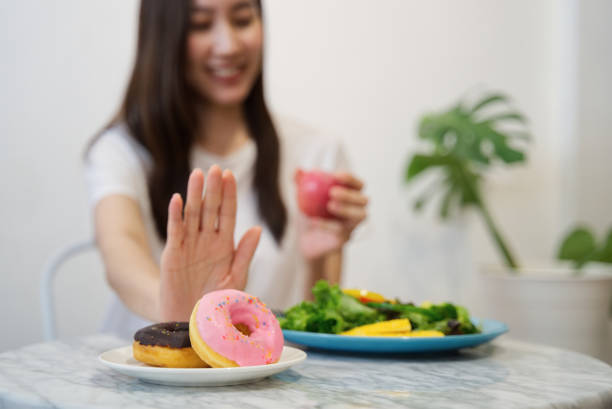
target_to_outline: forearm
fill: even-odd
[[[107,278],[110,285],[122,301],[131,311],[148,320],[155,322],[159,321],[159,267],[155,262],[148,249],[147,245],[128,235],[123,235],[110,240],[99,243],[107,270]]]
[[[331,284],[339,284],[341,279],[342,263],[342,249],[340,249],[329,253],[322,257],[308,262],[308,276],[305,299],[312,299],[311,289],[318,280],[323,279],[327,280]]]

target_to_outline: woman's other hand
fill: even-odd
[[[355,228],[366,219],[367,215],[366,207],[369,199],[362,193],[363,182],[351,174],[344,172],[336,172],[333,177],[342,184],[331,187],[329,193],[330,199],[327,204],[327,210],[336,218],[330,219],[308,218],[301,229],[300,240],[300,248],[303,255],[307,260],[315,261],[331,252],[339,250],[349,239]]]
[[[237,198],[235,177],[228,169],[223,172],[218,166],[213,166],[209,169],[206,179],[206,191],[203,198],[204,180],[203,172],[198,168],[190,174],[183,217],[183,202],[180,194],[174,194],[170,201],[168,212],[167,242],[161,256],[160,273],[160,318],[164,321],[186,321],[198,299],[206,292],[227,288],[244,289],[247,279],[247,272],[260,238],[261,227],[253,227],[245,233],[236,247],[234,245],[234,233],[236,218]]]

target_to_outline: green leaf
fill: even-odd
[[[490,161],[488,157],[483,154],[482,150],[482,144],[480,138],[474,138],[474,143],[471,144],[467,150],[466,155],[470,160],[477,162],[482,165],[489,165]]]
[[[428,198],[429,197],[424,196],[420,196],[414,203],[413,208],[415,211],[421,211],[423,208]]]
[[[478,203],[477,193],[480,189],[480,183],[481,177],[476,173],[472,171],[466,166],[459,167],[458,165],[453,176],[457,179],[454,183],[460,186],[459,190],[461,195],[460,203],[463,208],[469,205],[473,205]]]
[[[440,215],[442,219],[447,219],[449,215],[450,208],[454,198],[456,197],[458,190],[458,185],[452,185],[447,191],[442,199],[440,211]]]
[[[301,331],[305,331],[316,309],[313,303],[305,301],[294,306],[285,312],[285,316],[278,321],[283,329],[291,329]]]
[[[458,315],[456,306],[450,303],[444,303],[440,304],[435,304],[430,307],[430,309],[441,316],[445,319],[457,319]]]
[[[425,205],[432,195],[432,192],[428,191],[427,191],[423,193],[415,200],[413,207],[415,211],[421,211],[422,209]]]
[[[488,123],[492,123],[504,120],[514,120],[518,121],[522,123],[526,123],[527,121],[525,117],[521,114],[516,112],[508,112],[506,113],[496,114],[482,121]]]
[[[612,229],[609,230],[606,240],[603,245],[603,247],[598,250],[594,259],[597,261],[605,263],[612,263]]]
[[[523,162],[525,161],[525,154],[518,150],[512,148],[505,144],[495,145],[495,152],[500,159],[504,162],[508,164],[512,163]]]
[[[424,171],[434,166],[440,166],[449,163],[449,160],[443,156],[437,155],[431,155],[415,154],[406,170],[405,177],[405,181],[411,181],[415,177]]]
[[[438,179],[430,184],[425,191],[420,194],[415,200],[413,205],[415,211],[419,211],[423,208],[430,198],[434,196],[436,192],[440,187],[441,185],[446,183],[446,181],[442,179]]]
[[[508,99],[505,95],[501,94],[492,94],[490,95],[485,97],[480,101],[472,108],[471,113],[474,113],[480,109],[492,103],[497,102],[506,102],[509,100]]]
[[[505,163],[510,164],[510,163],[523,162],[525,159],[525,153],[511,147],[507,144],[508,136],[492,129],[488,127],[480,128],[481,135],[492,142],[495,155]]]
[[[424,116],[420,122],[418,132],[419,137],[422,139],[431,141],[435,146],[441,146],[443,143],[444,137],[448,129],[448,124],[447,126],[448,119],[443,116],[435,115],[427,115],[429,116]]]
[[[525,161],[526,156],[521,148],[509,145],[517,139],[524,139],[529,135],[521,129],[514,129],[510,131],[499,129],[498,125],[504,121],[516,121],[524,126],[526,119],[521,113],[508,109],[489,114],[480,111],[497,103],[507,103],[509,98],[500,93],[489,93],[482,98],[470,108],[467,104],[460,102],[446,111],[425,114],[419,123],[418,137],[429,143],[429,149],[412,157],[405,170],[405,181],[409,182],[426,170],[435,166],[439,168],[446,177],[446,183],[438,189],[442,192],[440,214],[444,219],[453,212],[453,207],[456,203],[462,208],[474,205],[485,219],[489,231],[503,256],[511,266],[515,265],[499,232],[485,207],[481,191],[481,180],[486,170],[496,163],[511,164]],[[428,197],[419,197],[415,203],[415,209],[421,209]],[[489,117],[484,122],[482,117]]]
[[[557,257],[562,260],[570,260],[575,262],[579,269],[592,256],[596,249],[595,238],[590,230],[581,227],[575,229],[566,236],[562,243]]]
[[[312,289],[315,300],[313,304],[304,302],[286,312],[287,319],[284,323],[283,329],[292,329],[303,330],[305,321],[305,331],[329,333],[338,333],[356,326],[376,322],[380,318],[377,311],[362,304],[354,298],[343,293],[337,285],[330,285],[326,280],[318,280]]]

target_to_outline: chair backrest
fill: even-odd
[[[96,249],[96,244],[92,238],[87,240],[82,240],[64,247],[52,256],[44,268],[41,279],[40,288],[40,298],[42,311],[43,327],[43,336],[46,341],[50,341],[56,339],[57,335],[56,328],[56,317],[55,300],[53,288],[53,284],[57,273],[64,264],[71,259],[82,253]]]

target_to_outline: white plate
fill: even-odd
[[[214,386],[233,385],[253,382],[283,371],[292,366],[306,359],[306,353],[296,348],[284,346],[281,356],[278,362],[274,364],[228,368],[163,368],[150,366],[138,361],[133,358],[131,345],[103,352],[98,358],[102,363],[116,371],[129,376],[134,377],[146,382],[174,386]]]

